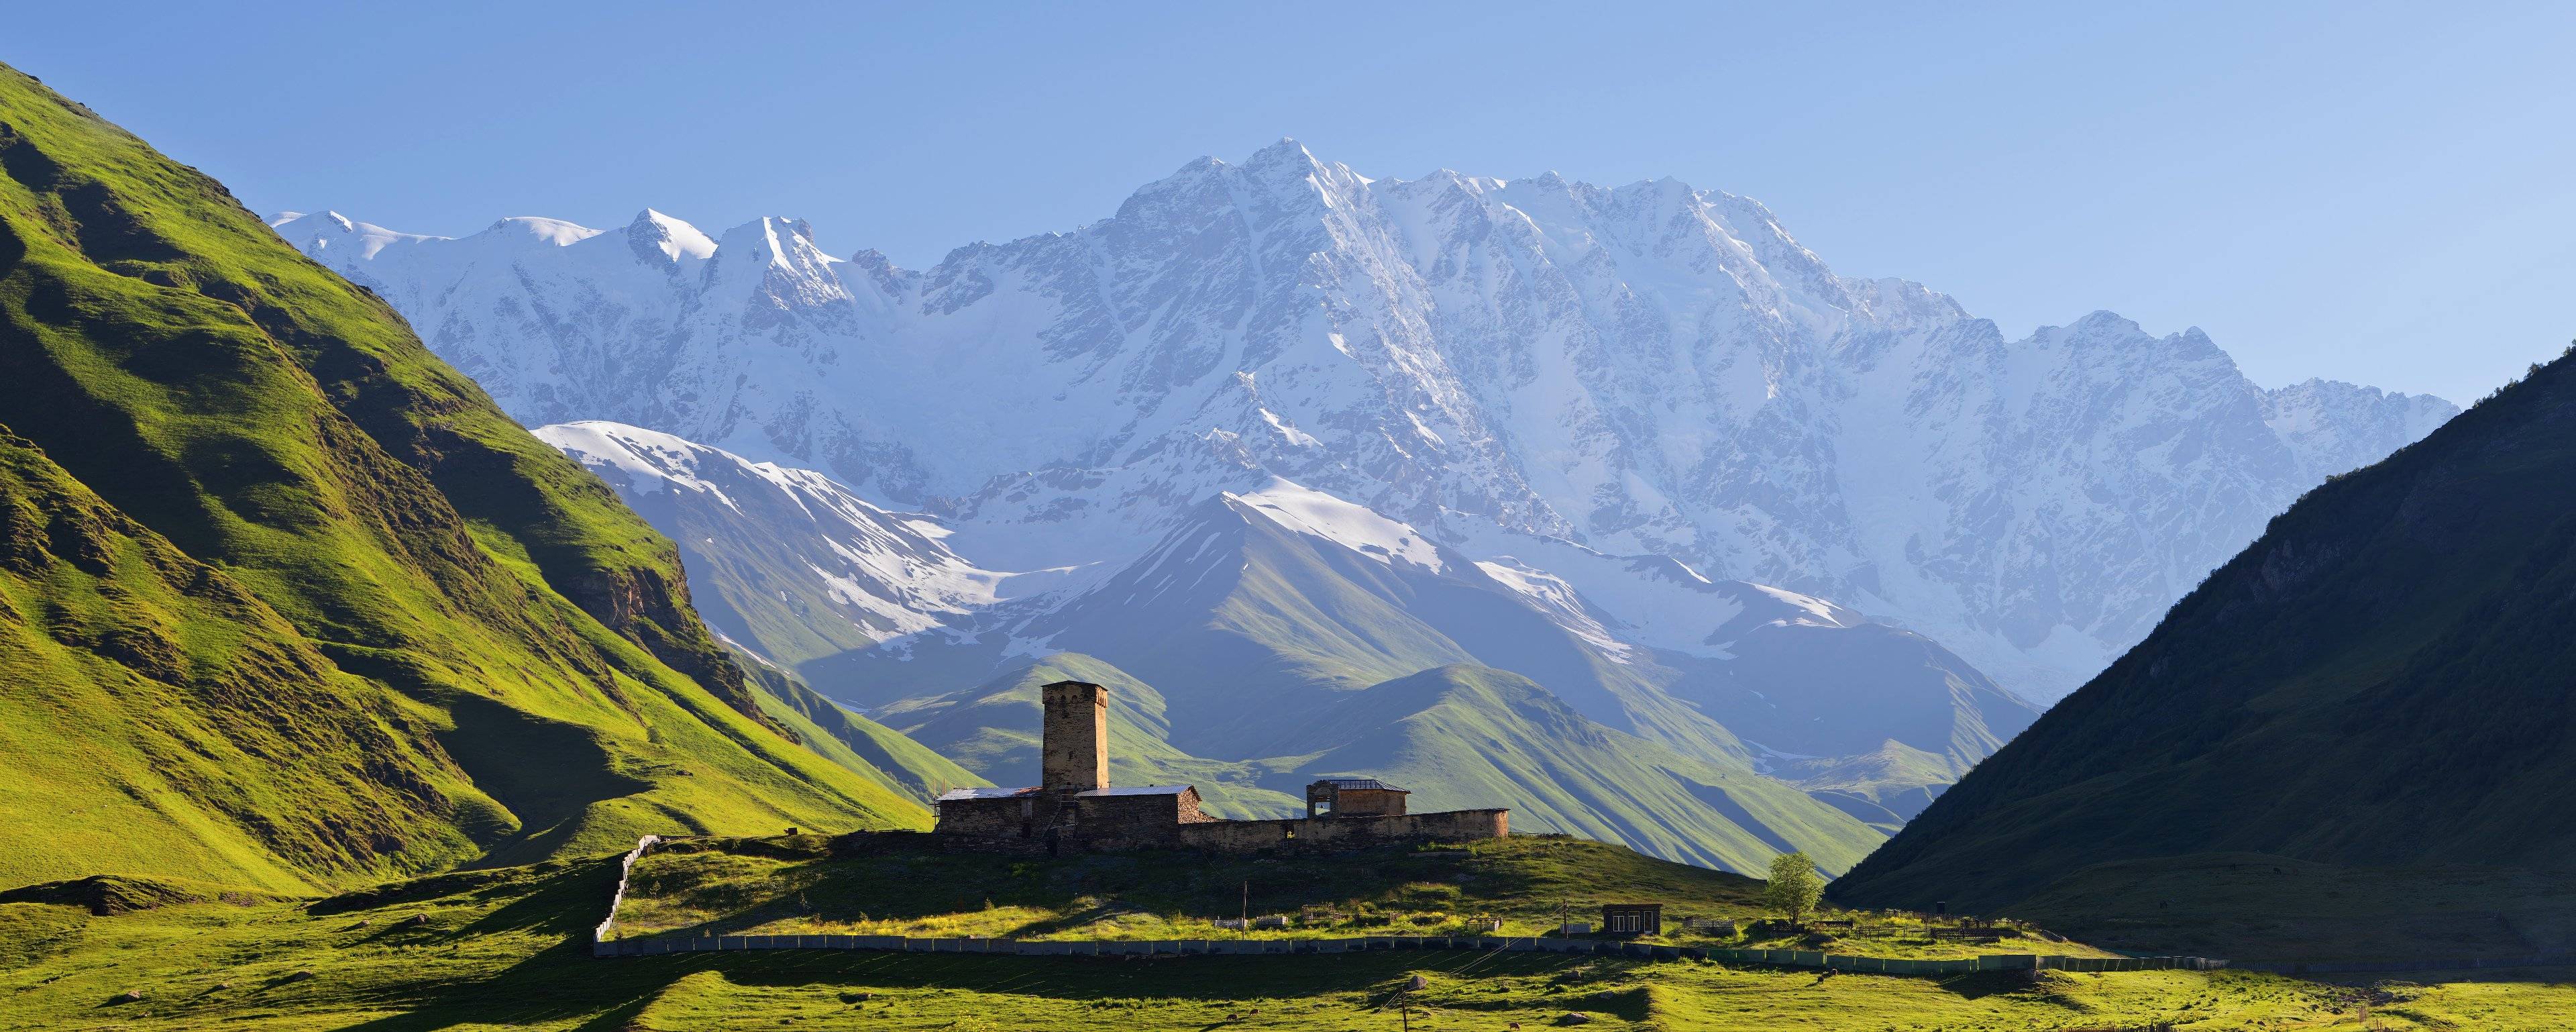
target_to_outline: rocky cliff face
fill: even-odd
[[[2160,338],[2105,312],[2013,342],[1922,285],[1838,277],[1753,201],[1668,180],[1608,189],[1547,176],[1507,181],[1440,172],[1416,181],[1372,180],[1286,140],[1238,164],[1202,159],[1137,192],[1112,216],[1068,232],[960,248],[929,271],[901,270],[873,251],[836,259],[801,221],[762,218],[713,238],[656,211],[606,232],[543,219],[509,219],[461,240],[402,235],[329,213],[278,219],[287,240],[393,301],[437,349],[528,425],[607,418],[822,472],[879,502],[940,512],[994,566],[1027,569],[1134,558],[1190,503],[1283,477],[1407,523],[1478,558],[1522,552],[1549,538],[1825,596],[1940,639],[2023,694],[2054,699],[2144,634],[2164,608],[2314,483],[2419,437],[2456,410],[2440,400],[2317,381],[2267,393],[2197,330]]]

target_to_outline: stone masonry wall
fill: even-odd
[[[1028,803],[1018,798],[955,800],[939,804],[937,829],[940,833],[996,838],[1020,838],[1025,820],[1023,815]]]
[[[1174,829],[1179,826],[1179,795],[1136,795],[1089,798],[1078,800],[1079,819],[1070,832],[1089,848],[1148,848],[1168,842]]]
[[[1176,846],[1220,852],[1245,852],[1279,848],[1339,850],[1392,841],[1465,841],[1505,837],[1508,833],[1508,809],[1485,809],[1401,815],[1246,821],[1219,821],[1178,826],[1171,833]]]
[[[1042,788],[1084,791],[1108,788],[1107,711],[1107,690],[1101,685],[1065,680],[1041,686],[1043,717],[1041,750]]]

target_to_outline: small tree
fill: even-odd
[[[1775,857],[1770,864],[1764,898],[1768,908],[1781,914],[1794,924],[1802,924],[1820,900],[1825,885],[1811,859],[1802,852],[1792,852]]]

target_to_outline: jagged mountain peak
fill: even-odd
[[[485,229],[462,239],[469,241],[486,240],[506,245],[565,247],[598,235],[603,231],[582,226],[568,221],[544,217],[520,216],[499,219]]]
[[[1256,151],[1243,162],[1245,167],[1253,167],[1283,165],[1306,165],[1319,166],[1323,164],[1307,147],[1293,137],[1284,136]]]
[[[385,295],[531,425],[609,416],[758,458],[819,469],[885,502],[951,513],[962,537],[1007,541],[1016,567],[1119,563],[1144,553],[1186,503],[1280,479],[1363,506],[1477,560],[1521,553],[1533,537],[1561,538],[1612,556],[1667,556],[1715,578],[1770,584],[1839,602],[1931,635],[2038,698],[2065,691],[2145,632],[2162,609],[2312,483],[2417,437],[2450,408],[2263,392],[2200,332],[2155,336],[2109,312],[2012,340],[1921,283],[1840,277],[1755,200],[1666,180],[1606,188],[1548,177],[1375,181],[1286,140],[1234,164],[1207,158],[1135,191],[1111,216],[1069,231],[959,248],[925,273],[822,255],[806,226],[766,219],[722,235],[702,276],[639,278],[536,257],[483,265],[457,245],[412,237],[359,249],[300,233],[289,238]]]
[[[401,242],[434,239],[410,234],[404,234],[352,219],[335,210],[325,210],[318,213],[283,212],[266,220],[272,229],[308,254],[336,250],[335,256],[349,256],[361,261],[374,258],[385,246]]]
[[[640,211],[625,229],[628,242],[640,259],[650,262],[666,263],[675,267],[704,261],[716,252],[717,242],[693,225],[648,207]]]

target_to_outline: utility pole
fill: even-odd
[[[1249,938],[1248,901],[1249,884],[1248,879],[1243,884],[1242,907],[1240,914],[1242,924],[1239,930],[1244,938]]]

